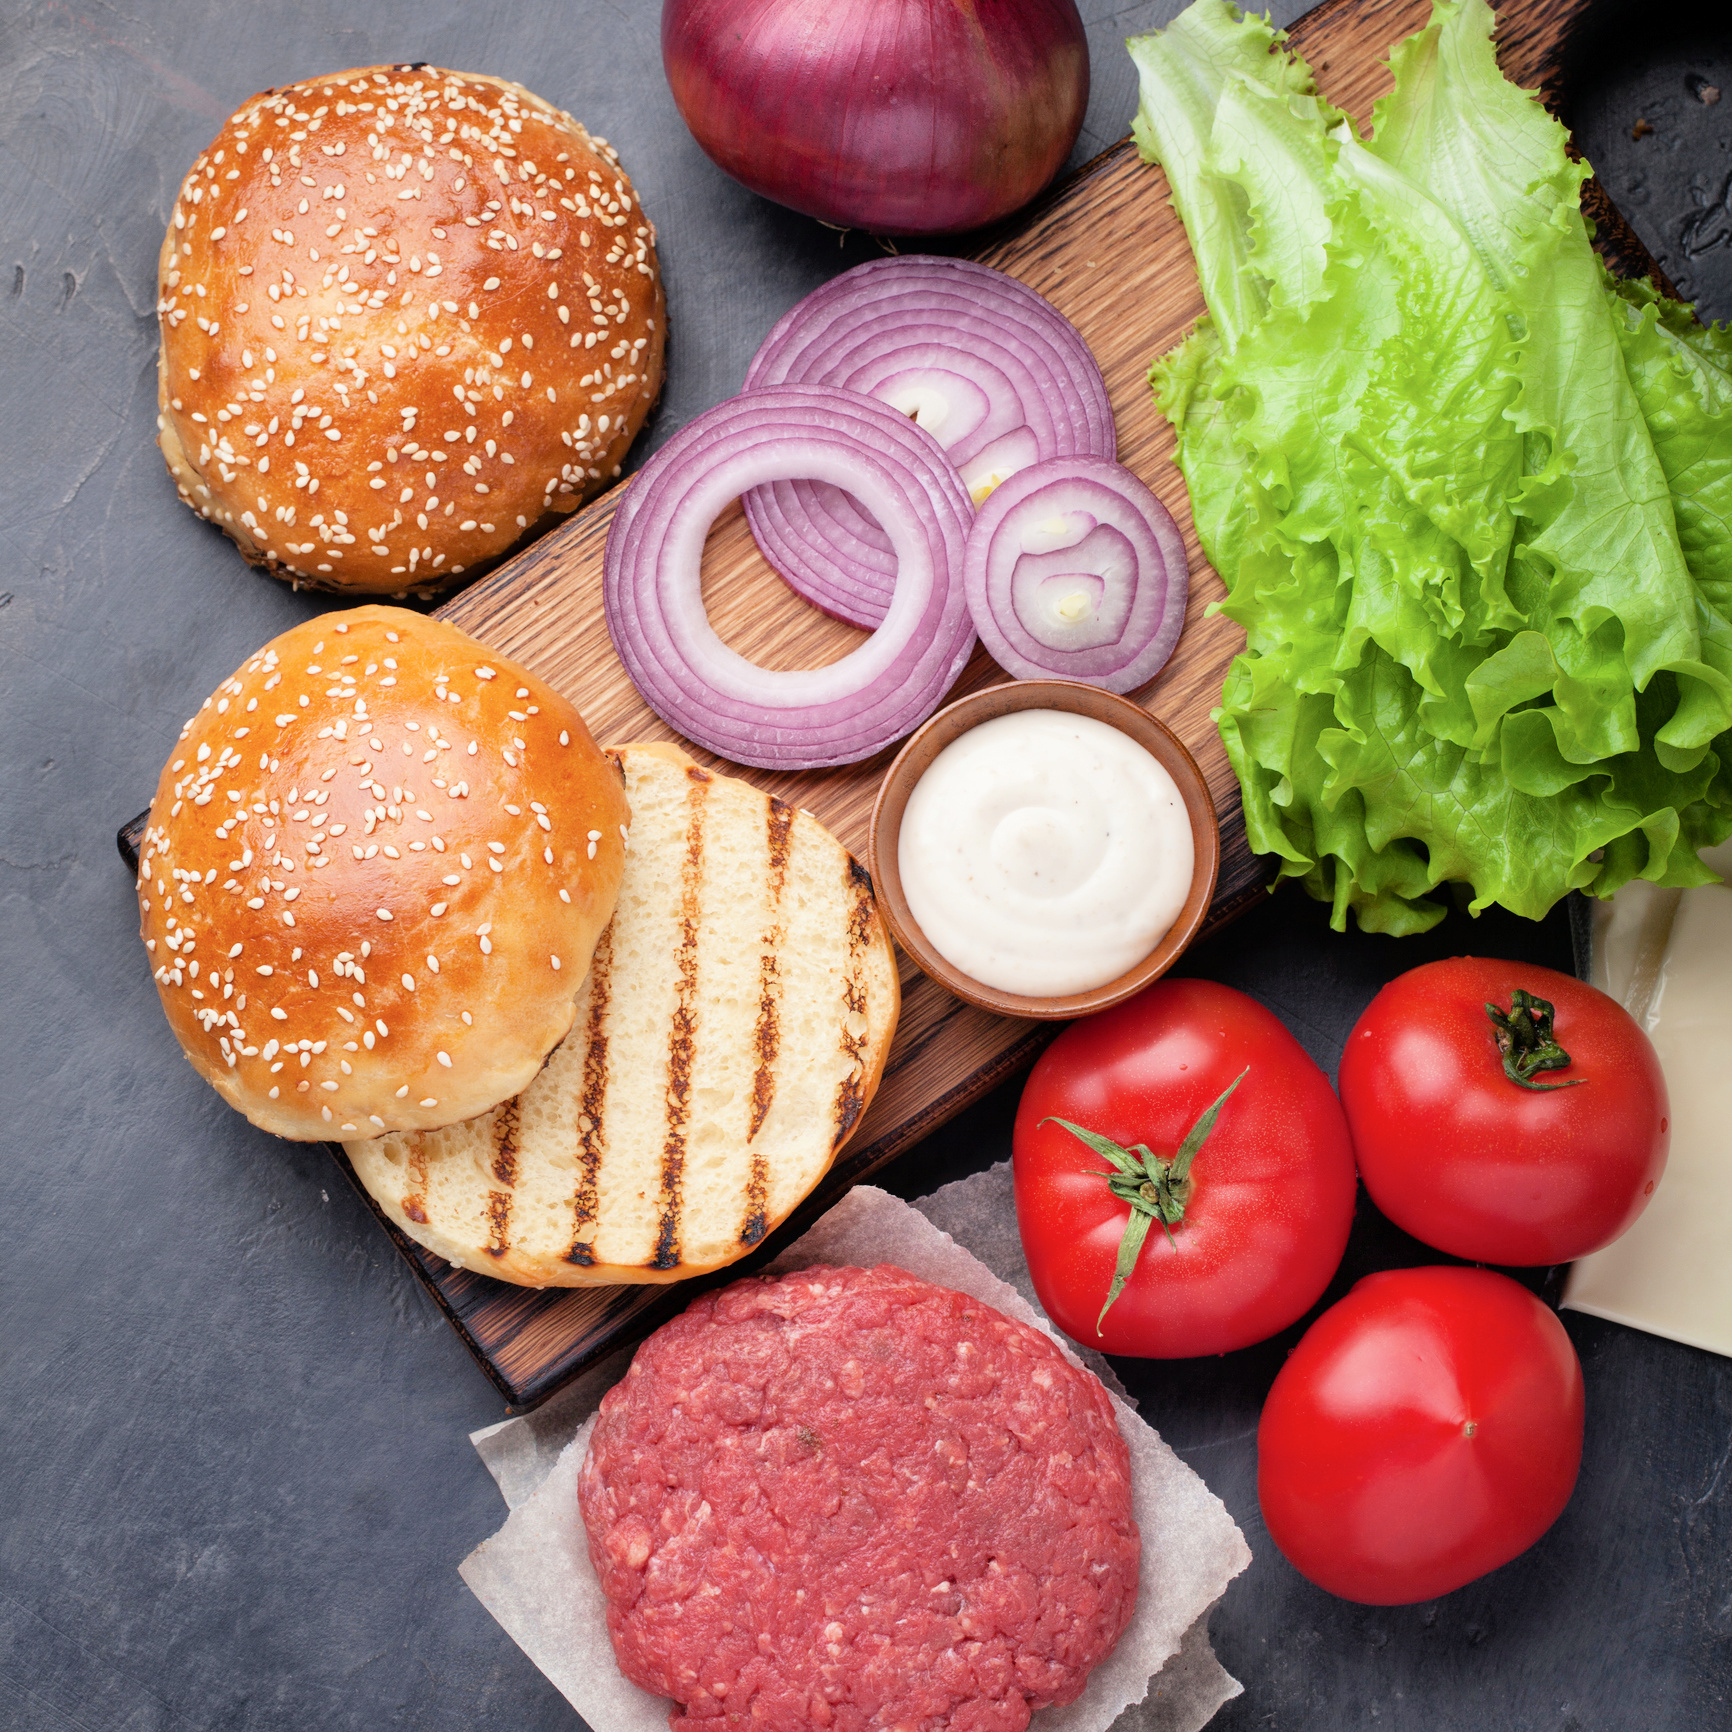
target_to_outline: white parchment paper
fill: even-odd
[[[617,1671],[605,1626],[605,1603],[590,1561],[577,1501],[578,1476],[600,1397],[623,1373],[631,1355],[622,1353],[596,1367],[537,1413],[476,1432],[472,1439],[512,1508],[506,1524],[465,1559],[460,1572],[476,1596],[597,1732],[665,1732],[670,1705],[627,1682]],[[1250,1559],[1249,1548],[1222,1504],[1118,1393],[1112,1399],[1132,1460],[1133,1509],[1144,1539],[1138,1610],[1111,1657],[1095,1670],[1077,1703],[1043,1710],[1033,1724],[1041,1732],[1197,1732],[1241,1688],[1216,1661],[1207,1638],[1207,1612]],[[818,1263],[867,1266],[884,1261],[971,1296],[1053,1335],[1068,1356],[1082,1361],[1024,1296],[922,1212],[874,1187],[857,1187],[771,1267],[778,1273]],[[963,1233],[979,1221],[986,1249],[1019,1268],[1023,1262],[1012,1225],[1008,1245],[991,1243],[1011,1209],[1008,1167],[1000,1166],[936,1193],[921,1204]]]

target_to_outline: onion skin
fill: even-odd
[[[1090,86],[1086,36],[1073,0],[664,0],[661,31],[664,66],[676,104],[704,152],[728,174],[763,196],[832,225],[898,235],[950,234],[977,228],[1010,214],[1038,193],[1062,167],[1080,130]]]

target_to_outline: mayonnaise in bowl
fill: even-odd
[[[1183,796],[1163,764],[1133,739],[1107,723],[1067,711],[1032,709],[1011,712],[973,727],[939,752],[909,795],[898,836],[898,872],[909,911],[934,950],[981,985],[1028,997],[1057,997],[1092,990],[1120,977],[1148,956],[1179,916],[1192,884],[1196,848]]]

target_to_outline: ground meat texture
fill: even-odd
[[[1068,1363],[1048,1337],[973,1300],[883,1264],[873,1270],[814,1268],[772,1280],[748,1279],[703,1297],[643,1344],[626,1378],[604,1398],[582,1474],[579,1499],[621,1672],[648,1691],[674,1699],[673,1732],[826,1728],[854,1732],[1020,1732],[1034,1709],[1080,1695],[1089,1670],[1110,1652],[1134,1610],[1141,1539],[1131,1513],[1128,1453],[1098,1380]]]

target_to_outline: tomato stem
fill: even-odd
[[[1159,1220],[1170,1243],[1178,1249],[1172,1228],[1181,1224],[1194,1187],[1189,1171],[1225,1104],[1248,1073],[1248,1066],[1197,1119],[1172,1158],[1164,1160],[1142,1143],[1127,1148],[1087,1128],[1053,1115],[1039,1123],[1057,1123],[1110,1163],[1113,1170],[1103,1173],[1114,1196],[1129,1205],[1130,1213],[1118,1249],[1113,1279],[1097,1320],[1097,1335],[1102,1334],[1101,1323],[1133,1272],[1153,1220]]]
[[[1537,1093],[1580,1085],[1586,1078],[1569,1079],[1558,1083],[1541,1083],[1531,1080],[1536,1073],[1562,1070],[1572,1063],[1571,1057],[1556,1041],[1553,1030],[1554,1006],[1516,987],[1508,1013],[1488,1001],[1485,1006],[1507,1078],[1520,1087]]]

